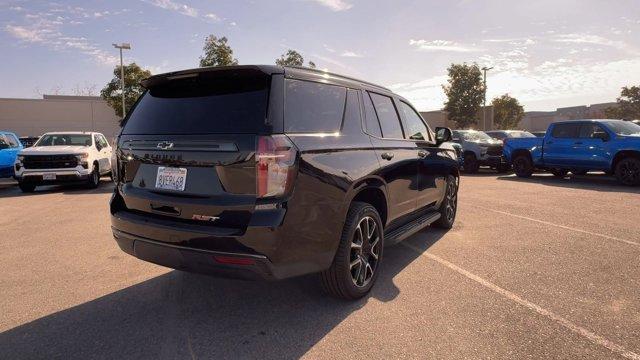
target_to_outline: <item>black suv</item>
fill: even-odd
[[[234,66],[194,69],[153,76],[141,82],[146,90],[127,117],[117,142],[115,174],[116,186],[110,205],[113,234],[122,250],[141,259],[180,270],[247,278],[280,279],[311,273],[320,273],[322,287],[335,296],[352,299],[366,295],[378,277],[384,247],[404,239],[430,224],[450,229],[456,216],[459,171],[455,151],[447,142],[452,137],[449,129],[439,127],[434,134],[408,101],[383,87],[346,77],[311,69],[273,66]]]

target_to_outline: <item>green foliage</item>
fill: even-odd
[[[282,54],[280,58],[275,60],[276,65],[281,66],[304,66],[304,59],[302,55],[296,51],[289,49],[286,54]],[[315,68],[316,66],[314,62],[310,61],[309,60],[308,65],[309,68]]]
[[[144,92],[144,88],[140,85],[140,81],[151,76],[151,71],[143,69],[134,62],[128,65],[124,65],[124,82],[125,106],[127,113],[140,95]],[[114,109],[116,116],[123,118],[122,109],[121,68],[119,64],[113,71],[113,77],[101,91],[100,96]]]
[[[617,107],[610,107],[605,110],[605,115],[607,118],[631,120],[636,119],[640,119],[640,86],[633,86],[629,87],[623,87],[621,93],[620,97],[617,98]]]
[[[443,89],[447,98],[444,109],[448,114],[449,119],[455,121],[460,128],[467,128],[477,123],[476,117],[483,101],[485,88],[484,88],[481,71],[477,64],[469,65],[465,64],[453,64],[447,69],[449,78],[448,85],[444,85]]]
[[[205,42],[203,48],[204,56],[201,56],[199,65],[200,67],[217,66],[229,66],[238,64],[238,60],[233,57],[233,51],[227,43],[228,39],[225,37],[218,38],[214,35],[210,35],[205,38]]]
[[[524,108],[520,104],[518,100],[506,94],[495,98],[491,101],[494,111],[494,127],[500,129],[516,129],[524,116]]]

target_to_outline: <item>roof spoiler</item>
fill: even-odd
[[[263,65],[247,65],[243,66],[229,66],[207,67],[198,68],[185,70],[154,75],[148,78],[144,79],[140,82],[141,86],[147,89],[175,80],[194,78],[204,76],[209,77],[224,73],[230,75],[251,75],[252,73],[257,76],[257,75],[261,74],[266,76],[278,73],[284,73],[283,69],[277,66]]]

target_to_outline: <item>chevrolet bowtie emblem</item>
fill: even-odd
[[[157,144],[157,148],[160,149],[165,150],[173,148],[174,144],[170,142],[168,142],[164,141],[166,142],[161,142]]]

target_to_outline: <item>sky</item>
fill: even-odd
[[[441,109],[445,98],[441,86],[447,82],[446,69],[452,63],[472,63],[493,68],[487,75],[487,100],[506,93],[519,99],[528,111],[615,101],[623,86],[640,85],[640,1],[634,0],[526,0],[495,1],[465,0],[434,1],[426,0],[239,0],[197,1],[177,0],[38,1],[0,0],[0,97],[37,98],[46,93],[72,94],[93,89],[96,94],[113,76],[113,69],[120,58],[112,43],[130,42],[133,49],[124,52],[126,64],[133,61],[155,73],[197,67],[206,35],[226,36],[240,64],[271,64],[288,49],[295,49],[322,69],[381,84],[407,98],[421,111]]]

